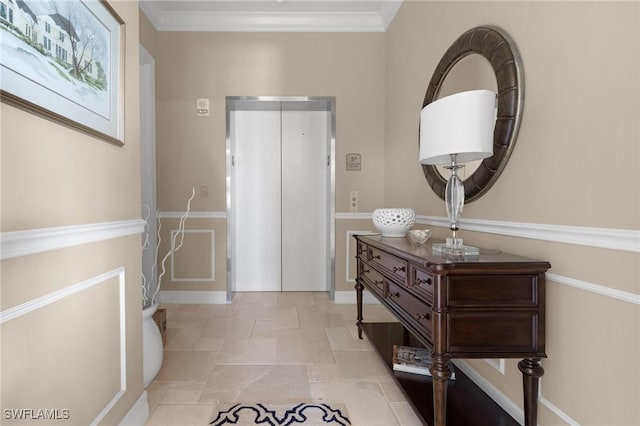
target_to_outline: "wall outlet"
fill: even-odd
[[[358,206],[359,202],[358,197],[358,191],[350,191],[349,196],[349,208],[351,212],[357,212],[358,210]]]
[[[208,198],[208,187],[206,186],[201,186],[200,189],[200,198]]]

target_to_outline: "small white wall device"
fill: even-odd
[[[197,115],[200,116],[209,116],[210,114],[210,106],[209,99],[207,98],[200,98],[196,100],[197,106]]]

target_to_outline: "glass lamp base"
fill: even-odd
[[[471,246],[467,246],[463,244],[463,240],[460,238],[447,238],[445,244],[439,243],[434,243],[432,246],[432,250],[435,254],[456,255],[471,256],[475,255],[479,255],[479,248]]]

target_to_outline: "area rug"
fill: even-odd
[[[219,411],[217,416],[210,424],[215,426],[228,425],[257,425],[284,426],[302,424],[310,426],[323,425],[337,425],[346,426],[351,425],[346,412],[346,407],[341,404],[307,403],[301,403],[292,407],[279,405],[268,405],[257,403],[259,404],[236,404],[226,409]]]

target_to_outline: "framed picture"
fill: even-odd
[[[125,28],[124,23],[107,2],[96,0],[0,0],[0,97],[4,102],[117,145],[124,145],[124,46]]]

